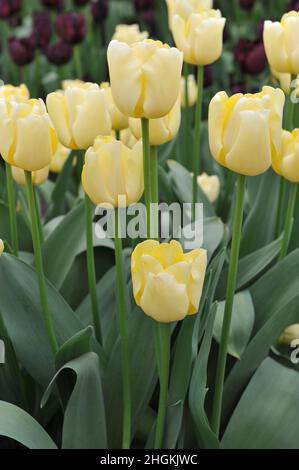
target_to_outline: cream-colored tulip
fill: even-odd
[[[136,144],[138,141],[134,135],[132,133],[130,128],[129,128],[121,131],[120,132],[120,139],[123,143],[123,144],[132,149]]]
[[[188,12],[191,12],[190,13],[196,9],[200,8],[207,9],[212,9],[213,5],[213,0],[184,0],[182,1],[181,12],[185,11],[185,15],[188,16]],[[176,4],[176,0],[166,0],[168,11],[169,28],[171,29],[172,25],[172,19],[175,12]]]
[[[21,86],[15,86],[8,84],[0,86],[0,99],[5,99],[3,100],[9,101],[13,100],[19,102],[23,102],[27,101],[30,97],[29,91],[26,85],[24,84],[19,85]]]
[[[198,176],[197,181],[198,185],[207,197],[210,202],[212,203],[216,202],[219,196],[220,190],[220,181],[218,176],[216,175],[209,176],[207,173],[202,173],[202,174]]]
[[[86,82],[83,81],[79,79],[69,79],[67,80],[63,80],[62,83],[62,88],[64,91],[68,88],[73,87],[85,88]]]
[[[127,206],[138,202],[142,196],[144,188],[143,175],[143,161],[142,142],[140,141],[131,149],[127,147],[120,141],[115,140],[112,136],[97,138],[93,146],[87,150],[82,175],[82,183],[85,191],[93,202],[97,205],[118,207],[120,204]]]
[[[291,132],[283,131],[282,136],[282,141],[281,150],[275,156],[273,160],[273,169],[281,176],[293,183],[299,183],[299,129],[296,129]]]
[[[33,172],[32,173],[32,182],[34,186],[38,186],[42,184],[46,181],[47,181],[49,173],[49,166]],[[25,173],[23,169],[15,167],[12,167],[12,175],[14,179],[19,185],[24,186],[26,185],[26,182]]]
[[[212,63],[219,59],[221,55],[223,46],[223,32],[226,20],[221,15],[220,10],[205,10],[201,8],[193,10],[185,17],[185,10],[181,11],[181,5],[185,6],[183,0],[176,2],[175,11],[172,21],[172,32],[177,48],[184,53],[184,61],[189,64],[205,66]]]
[[[157,119],[151,119],[149,122],[149,140],[151,145],[156,146],[162,145],[171,140],[175,138],[178,132],[180,127],[181,117],[181,101],[180,96],[175,105],[171,111],[165,116],[161,118]],[[130,128],[134,136],[138,139],[142,138],[141,119],[130,118],[129,121]]]
[[[188,77],[188,107],[192,107],[196,104],[197,100],[198,93],[198,89],[196,81],[195,76],[190,74]],[[185,86],[186,82],[185,77],[182,77],[181,82],[181,101],[182,107],[186,108],[186,91]]]
[[[260,93],[252,94],[236,94],[229,98],[224,91],[217,93],[211,101],[209,109],[209,140],[211,152],[215,160],[222,165],[237,173],[250,176],[256,176],[266,171],[271,166],[272,160],[281,149],[282,125],[283,109],[285,98],[282,90],[265,86]]]
[[[53,156],[50,166],[50,171],[54,173],[60,173],[63,168],[65,163],[69,156],[71,152],[70,148],[65,147],[60,143],[58,143],[57,149],[54,155]]]
[[[112,129],[116,131],[120,131],[129,127],[129,124],[128,117],[123,114],[117,107],[114,101],[110,85],[108,82],[105,82],[101,84],[101,89],[105,90],[106,95],[109,105],[109,109],[112,125]]]
[[[281,22],[264,21],[264,42],[266,54],[271,68],[280,73],[299,74],[299,12],[292,11],[282,16]]]
[[[58,135],[60,142],[66,147],[73,149],[86,149],[93,144],[95,138],[100,135],[109,135],[111,132],[111,120],[109,110],[108,102],[105,91],[100,89],[97,84],[90,83],[86,83],[82,86],[70,86],[66,88],[64,92],[59,91],[51,93],[47,96],[47,105],[50,116]]]
[[[42,100],[31,99],[23,103],[18,103],[14,101],[8,102],[4,100],[0,100],[0,152],[2,156],[10,165],[18,167],[28,171],[34,171],[39,170],[49,165],[57,147],[57,136],[51,122],[44,103]]]
[[[294,340],[298,340],[299,342],[299,324],[295,324],[290,326],[283,332],[283,333],[278,340],[280,344],[284,344],[288,346],[291,346],[291,344]]]
[[[122,42],[126,43],[126,44],[130,45],[136,42],[143,41],[143,40],[148,38],[148,32],[145,31],[141,32],[138,24],[126,25],[128,24],[121,24],[116,26],[116,29],[112,39]]]
[[[158,41],[146,40],[134,44],[130,46],[122,42],[114,40],[109,44],[108,51],[108,59],[111,83],[112,93],[115,102],[120,111],[128,117],[155,119],[162,117],[169,113],[175,104],[180,92],[180,84],[183,59],[182,53],[175,48],[169,46]]]
[[[183,319],[188,315],[192,315],[197,313],[202,292],[207,264],[207,251],[202,249],[197,249],[185,254],[179,242],[173,240],[169,243],[162,243],[152,240],[148,240],[136,246],[132,254],[131,267],[134,297],[137,304],[141,307],[145,314],[159,322],[166,323],[178,321]]]
[[[286,93],[284,94],[289,94],[290,92],[291,87],[291,78],[292,78],[291,74],[284,73],[280,73],[272,69],[271,71],[274,78],[275,79],[277,80],[279,84],[281,89]],[[293,83],[292,85],[295,85],[294,90],[295,92],[296,90],[296,96],[299,96],[299,74],[296,79],[296,83]]]
[[[4,250],[5,246],[4,248],[4,244],[1,238],[0,241],[0,256],[3,254]]]

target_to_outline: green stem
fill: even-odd
[[[151,213],[152,217],[151,222],[151,232],[152,238],[159,239],[159,217],[158,212],[159,194],[158,171],[158,150],[156,146],[152,146],[151,149],[150,165],[151,185],[151,203],[157,206],[151,206],[152,210]]]
[[[184,65],[184,69],[185,87],[185,91],[184,89],[185,95],[185,108],[188,109],[189,107],[189,93],[188,86],[189,68],[189,64],[185,63]],[[188,117],[187,113],[186,115],[186,119]]]
[[[82,79],[83,73],[82,74],[82,69],[81,54],[80,45],[78,45],[74,47],[74,55],[75,67],[77,78],[78,79]]]
[[[285,258],[288,252],[289,245],[292,233],[294,219],[294,214],[296,202],[298,183],[291,183],[290,189],[288,207],[285,223],[284,233],[281,250],[280,257],[279,259],[281,260]]]
[[[246,177],[242,175],[238,175],[236,204],[234,214],[234,221],[232,243],[228,276],[225,308],[220,345],[217,364],[215,390],[213,406],[212,420],[211,421],[212,428],[217,435],[219,435],[222,409],[223,392],[229,337],[236,286],[241,236],[244,208],[244,203],[246,184]]]
[[[32,233],[32,237],[34,250],[35,262],[38,279],[40,298],[44,320],[48,335],[49,340],[54,354],[58,351],[58,344],[56,338],[51,316],[49,310],[47,292],[43,264],[39,232],[36,208],[35,204],[34,191],[31,172],[25,171],[27,191],[28,203],[31,221]]]
[[[144,178],[144,193],[145,201],[147,216],[147,235],[149,239],[151,232],[150,222],[151,210],[150,206],[151,200],[151,184],[150,165],[151,167],[150,158],[150,154],[149,131],[149,120],[143,117],[141,121],[142,127],[143,153]]]
[[[43,243],[44,239],[43,231],[42,226],[41,220],[40,209],[38,200],[37,195],[37,193],[34,189],[34,195],[35,209],[37,213],[37,217],[38,227],[41,244]]]
[[[203,90],[204,70],[204,66],[198,66],[198,94],[196,106],[194,139],[193,156],[193,195],[192,216],[192,220],[195,221],[195,205],[197,201],[197,177],[200,172],[200,156],[201,134],[202,106],[203,98]]]
[[[155,322],[156,350],[158,366],[160,389],[158,412],[157,419],[155,436],[154,447],[156,449],[160,449],[163,444],[163,440],[167,408],[168,394],[169,371],[170,367],[170,350],[171,328],[171,324],[166,324]]]
[[[275,232],[277,237],[281,234],[283,221],[283,215],[285,203],[286,190],[287,184],[286,180],[282,177],[280,179],[280,185],[279,196],[278,207],[276,225],[276,230]]]
[[[119,213],[118,209],[115,209],[115,256],[116,260],[117,282],[118,314],[118,319],[121,342],[122,377],[123,389],[123,423],[122,446],[123,449],[129,449],[131,442],[131,398],[129,352],[129,346],[127,320],[126,302],[125,295],[125,280],[122,243],[119,219]]]
[[[85,194],[85,209],[86,231],[87,255],[87,260],[88,278],[93,318],[93,323],[94,325],[96,338],[101,345],[102,341],[102,335],[100,319],[100,315],[97,295],[96,282],[96,275],[94,254],[93,241],[93,229],[92,208],[92,204],[87,194]]]
[[[5,161],[6,175],[7,191],[9,210],[10,230],[13,253],[16,256],[18,256],[18,235],[17,226],[16,207],[16,203],[14,183],[12,175],[12,170],[10,165]]]

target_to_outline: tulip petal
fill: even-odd
[[[70,123],[69,114],[65,96],[61,93],[56,92],[50,93],[47,97],[47,106],[50,117],[53,124],[57,133],[59,140],[63,145],[69,148],[73,147],[72,142],[72,137],[70,127]]]
[[[265,50],[270,66],[275,70],[281,73],[291,73],[291,66],[290,62],[285,46],[285,32],[281,24],[278,22],[265,21],[264,26],[264,40]]]
[[[221,164],[225,163],[222,156],[223,146],[223,131],[226,113],[226,104],[229,99],[226,93],[224,92],[218,92],[212,99],[209,106],[209,117],[208,121],[209,131],[209,144],[212,155],[216,161]]]

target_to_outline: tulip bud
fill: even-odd
[[[192,107],[196,104],[197,100],[198,90],[196,80],[194,75],[189,75],[188,78],[188,107]],[[185,94],[185,77],[182,77],[181,82],[181,103],[183,108],[187,107],[186,106],[185,99],[186,92]]]
[[[25,38],[13,38],[9,40],[9,49],[10,55],[13,61],[19,66],[23,66],[28,64],[32,62],[34,58],[35,54],[35,50],[34,43],[33,39],[29,37]]]
[[[291,132],[287,131],[283,131],[282,136],[282,143],[280,151],[274,156],[273,161],[273,169],[281,176],[293,183],[299,183],[299,129],[296,129]]]
[[[47,11],[37,11],[33,13],[33,35],[36,47],[45,48],[48,44],[51,38],[52,34],[52,28],[51,17]]]
[[[212,203],[216,202],[219,196],[220,190],[220,181],[217,175],[210,176],[205,173],[202,173],[202,174],[198,176],[197,181],[198,185],[207,197],[210,202]]]
[[[280,337],[278,341],[280,344],[284,344],[288,346],[291,346],[291,343],[295,340],[299,340],[299,324],[296,324],[289,326]]]
[[[125,24],[121,24],[116,26],[116,28],[115,32],[113,36],[113,39],[118,41],[123,42],[129,45],[142,41],[148,38],[148,32],[144,31],[145,32],[141,32],[138,24],[127,25]]]
[[[292,11],[283,16],[280,23],[278,22],[265,21],[264,26],[264,42],[266,53],[270,67],[280,73],[299,74],[299,12]]]
[[[213,10],[193,9],[186,14],[186,9],[181,7],[184,3],[176,2],[175,11],[172,20],[172,31],[175,43],[179,50],[183,51],[184,55],[184,61],[189,64],[205,66],[212,63],[219,59],[222,53],[223,41],[223,33],[226,20],[221,15],[220,10]]]
[[[85,18],[83,14],[73,12],[71,13],[64,13],[58,16],[57,22],[57,26],[58,32],[61,38],[67,43],[73,45],[77,44],[83,41],[85,37],[86,33]]]
[[[176,48],[172,48],[158,41],[146,40],[130,45],[114,40],[108,46],[108,59],[111,83],[112,93],[115,102],[120,111],[124,114],[130,117],[154,119],[160,118],[168,114],[175,104],[180,92],[180,84],[183,59],[183,55]],[[121,75],[122,79],[118,79]]]
[[[121,113],[115,104],[112,94],[110,84],[106,82],[105,82],[101,84],[101,89],[105,91],[106,96],[108,103],[108,107],[111,119],[112,125],[112,129],[118,131],[128,128],[129,124],[129,122],[128,117]]]
[[[67,88],[64,92],[60,91],[51,93],[47,96],[47,106],[50,116],[58,135],[60,142],[65,146],[72,149],[86,149],[93,144],[95,138],[99,135],[109,135],[111,132],[111,121],[108,108],[108,104],[104,90],[101,90],[97,84],[86,83],[81,87],[76,86]]]
[[[142,196],[144,188],[143,177],[143,161],[142,142],[140,141],[131,149],[127,147],[121,142],[116,140],[112,137],[98,137],[95,141],[93,146],[87,150],[82,175],[82,183],[85,191],[93,202],[97,205],[118,207],[120,202],[119,198],[123,198],[126,206],[137,203]]]
[[[0,256],[3,254],[4,250],[4,244],[1,238],[0,241]]]
[[[101,23],[101,22],[105,21],[108,16],[109,12],[109,0],[96,0],[98,1],[92,3],[91,6],[91,11],[93,18],[94,21],[97,22]]]
[[[22,7],[22,0],[0,0],[0,17],[1,19],[5,19],[9,18],[15,14],[20,12]]]
[[[202,9],[208,10],[213,8],[213,0],[181,0],[180,5],[180,10],[185,12],[186,17],[187,15],[193,11],[197,10]],[[172,20],[175,13],[177,0],[166,0],[168,10],[168,14],[169,26],[171,30]]]
[[[299,0],[291,0],[289,3],[288,11],[293,11],[291,10],[299,11]]]
[[[179,97],[175,105],[169,113],[165,116],[161,118],[157,119],[151,119],[149,122],[149,137],[150,145],[157,146],[162,145],[174,139],[179,131],[181,119],[181,98]],[[137,139],[142,138],[141,119],[129,118],[129,124],[131,131],[136,138]]]
[[[131,265],[133,287],[134,297],[137,304],[141,307],[145,314],[151,317],[158,322],[167,323],[178,321],[183,319],[188,315],[192,315],[197,313],[202,292],[207,264],[207,251],[202,249],[196,249],[186,254],[185,255],[179,242],[173,240],[169,243],[162,243],[152,240],[147,240],[136,247],[132,254]]]
[[[34,186],[38,186],[42,184],[48,179],[49,171],[49,166],[33,172],[32,173],[32,182]],[[26,179],[24,170],[13,166],[12,169],[12,175],[15,182],[22,186],[26,186]]]
[[[218,92],[211,101],[209,109],[209,139],[211,152],[215,160],[220,164],[239,174],[250,176],[256,176],[266,171],[271,165],[272,158],[276,152],[280,152],[281,142],[283,109],[285,98],[282,90],[264,86],[261,93],[251,94],[236,94],[229,98],[225,92]]]
[[[54,10],[61,11],[63,8],[63,0],[41,0],[44,6],[45,6],[51,9],[56,9]]]
[[[49,165],[57,147],[57,137],[46,110],[45,103],[41,100],[32,99],[22,103],[0,101],[0,152],[3,158],[11,165],[29,171],[34,171],[39,170]]]
[[[15,86],[7,84],[8,85],[4,85],[0,86],[0,100],[3,99],[7,101],[11,101],[24,102],[28,100],[29,98],[29,91],[26,85],[22,84],[19,86]]]
[[[247,10],[251,10],[254,6],[255,4],[255,0],[240,0],[240,7]]]
[[[56,42],[58,43],[48,45],[45,51],[47,58],[49,62],[55,65],[60,66],[67,64],[71,59],[72,57],[73,51],[72,47],[68,44],[62,41]]]
[[[65,147],[60,143],[58,143],[57,149],[51,161],[50,167],[50,171],[54,173],[60,173],[63,168],[63,167],[71,152],[71,150]]]
[[[266,66],[267,60],[263,43],[255,43],[250,41],[246,39],[240,39],[236,47],[235,51],[235,55],[236,59],[240,66],[242,70],[246,73],[254,75],[262,72]]]

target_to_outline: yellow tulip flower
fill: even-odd
[[[196,104],[197,100],[198,93],[198,89],[196,81],[195,76],[190,74],[188,77],[188,107],[192,107]],[[186,97],[185,88],[185,84],[186,82],[185,77],[182,77],[181,82],[181,103],[183,108],[187,107],[186,106],[185,97]]]
[[[0,256],[3,254],[4,250],[4,244],[1,238],[0,241]]]
[[[125,207],[138,202],[142,196],[144,188],[143,177],[143,163],[142,142],[140,141],[131,149],[127,147],[120,141],[115,140],[112,136],[100,137],[96,139],[93,146],[87,150],[82,175],[82,182],[84,190],[92,201],[97,205],[119,207],[119,197],[124,197]]]
[[[220,190],[220,181],[218,176],[216,175],[209,176],[207,173],[202,173],[202,174],[198,176],[197,181],[198,185],[207,197],[210,202],[212,203],[216,202],[219,196]]]
[[[148,38],[148,32],[144,31],[145,32],[141,32],[138,24],[127,25],[125,24],[121,24],[116,26],[116,29],[112,39],[114,39],[127,44],[130,45],[136,42],[143,41],[143,40]]]
[[[63,168],[63,167],[71,152],[70,148],[65,147],[60,143],[58,143],[57,149],[51,161],[50,167],[50,171],[54,173],[60,173]]]
[[[188,11],[191,12],[195,10],[193,9],[199,8],[208,9],[212,9],[213,5],[213,0],[179,0],[180,4],[182,5],[181,7],[181,11],[184,9],[187,17]],[[175,12],[177,0],[166,0],[167,5],[168,9],[168,12],[169,26],[171,30],[172,23],[172,19]]]
[[[32,173],[32,182],[34,186],[38,186],[42,184],[48,179],[49,171],[49,166],[33,172]],[[12,175],[14,179],[19,185],[24,186],[26,185],[26,182],[25,173],[23,169],[15,167],[12,167]]]
[[[282,176],[289,181],[293,183],[299,183],[299,129],[296,129],[291,132],[283,131],[282,136],[282,142],[281,151],[276,154],[273,160],[273,168],[278,174]]]
[[[299,324],[294,324],[285,329],[285,330],[278,340],[280,344],[284,344],[288,346],[290,346],[293,340],[299,340]]]
[[[101,89],[105,91],[107,99],[109,104],[108,106],[112,124],[112,129],[116,131],[119,131],[125,129],[129,127],[129,124],[128,117],[126,116],[122,113],[120,111],[117,107],[114,101],[110,85],[108,82],[105,82],[101,84]]]
[[[151,119],[149,122],[149,140],[151,145],[156,146],[162,145],[171,140],[175,138],[178,132],[180,127],[181,117],[181,101],[180,96],[175,105],[169,113],[165,116],[161,118],[157,119]],[[142,136],[141,121],[140,119],[130,118],[129,123],[131,131],[136,138],[136,139],[140,139]]]
[[[44,103],[42,100],[31,99],[23,103],[0,101],[0,152],[3,158],[11,165],[29,171],[34,171],[39,170],[49,165],[57,147],[57,135],[52,125]]]
[[[175,43],[178,49],[184,53],[184,61],[189,64],[205,66],[212,63],[219,59],[221,55],[223,46],[223,32],[226,20],[221,15],[220,10],[206,10],[202,8],[195,8],[187,11],[181,5],[185,7],[184,2],[177,2],[172,20],[172,31]]]
[[[141,307],[145,314],[159,322],[166,323],[178,321],[183,319],[188,315],[192,315],[197,313],[202,292],[207,264],[207,254],[205,250],[201,249],[196,249],[186,254],[185,255],[179,242],[173,240],[169,243],[162,243],[152,240],[148,240],[136,246],[132,254],[131,265],[133,288],[134,295],[136,303]]]
[[[9,101],[14,100],[18,102],[24,102],[30,98],[29,91],[26,85],[22,84],[19,86],[15,86],[8,84],[0,86],[0,99],[5,99],[3,100]]]
[[[98,84],[86,83],[82,86],[68,86],[63,93],[61,91],[50,93],[47,97],[47,105],[50,117],[57,132],[60,142],[66,147],[73,149],[86,149],[93,144],[95,138],[99,135],[109,135],[111,132],[111,122],[105,90],[101,90]]]
[[[280,150],[281,144],[283,108],[285,100],[283,90],[265,86],[260,93],[252,94],[236,94],[229,98],[225,92],[218,92],[211,101],[209,109],[209,140],[211,152],[215,160],[220,164],[239,174],[250,176],[255,176],[264,172],[271,166],[272,160]]]
[[[266,54],[271,68],[280,73],[299,74],[299,12],[292,11],[283,15],[281,22],[264,21],[264,42]]]
[[[180,84],[183,59],[183,55],[175,48],[169,46],[158,41],[146,40],[130,45],[114,40],[109,44],[108,51],[108,60],[113,98],[119,110],[128,117],[155,119],[160,118],[168,114],[175,104],[180,92]]]

